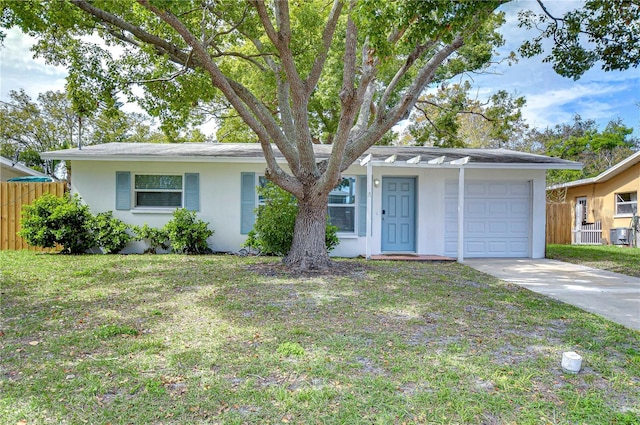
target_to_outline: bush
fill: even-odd
[[[60,197],[47,193],[30,205],[25,205],[22,210],[21,228],[19,235],[31,245],[46,248],[51,248],[58,244],[63,247],[62,253],[79,254],[94,246],[94,239],[92,233],[92,216],[87,206],[81,203],[79,196],[66,194]]]
[[[136,235],[136,240],[145,241],[150,245],[145,251],[145,253],[149,253],[156,254],[158,249],[169,250],[169,238],[166,231],[164,229],[154,228],[145,223],[142,227],[137,226],[133,228]]]
[[[108,254],[115,254],[121,251],[133,238],[128,232],[130,226],[126,224],[121,220],[113,216],[112,211],[99,213],[94,217],[92,226],[95,243],[100,247]]]
[[[208,228],[208,223],[201,220],[197,219],[195,211],[191,211],[183,208],[174,210],[173,217],[165,226],[164,230],[168,236],[173,252],[192,254],[201,254],[209,251],[207,240],[214,232]]]
[[[260,250],[262,254],[282,256],[287,255],[291,248],[298,209],[295,197],[272,183],[268,182],[266,186],[258,188],[258,193],[267,200],[266,204],[258,207],[256,222],[253,229],[249,233],[244,246]],[[339,242],[337,235],[338,228],[327,222],[325,243],[328,252],[335,248]]]

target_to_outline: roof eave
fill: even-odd
[[[583,179],[573,181],[555,185],[548,187],[547,190],[552,190],[579,186],[604,182],[617,175],[625,171],[629,168],[640,162],[640,150],[624,160],[606,170],[598,175],[594,177]]]
[[[582,169],[582,164],[578,163],[568,163],[564,164],[550,163],[491,163],[471,162],[464,164],[453,164],[450,162],[444,162],[441,164],[430,164],[426,162],[422,163],[412,164],[405,161],[388,162],[375,160],[377,161],[371,161],[372,166],[377,167],[417,168],[428,168],[441,169],[445,168],[454,169],[464,168],[479,169],[538,169],[542,170],[553,169],[565,169],[578,170]]]
[[[206,162],[263,163],[265,162],[263,158],[253,157],[236,157],[214,156],[175,156],[153,155],[142,155],[138,156],[126,155],[92,155],[90,154],[58,155],[53,152],[49,152],[41,155],[41,158],[55,160],[65,160],[74,161],[78,160],[87,161],[111,161],[134,162],[156,162],[160,160],[167,162]],[[277,158],[278,161],[284,161],[284,158]]]

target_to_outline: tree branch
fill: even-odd
[[[396,73],[391,81],[387,86],[377,105],[378,111],[384,111],[387,103],[392,93],[402,79],[415,63],[422,55],[436,44],[436,40],[417,46],[407,58],[405,62]]]
[[[139,3],[157,16],[179,33],[188,45],[192,47],[195,54],[200,60],[204,69],[208,72],[212,80],[213,85],[221,91],[247,124],[257,135],[264,153],[270,175],[285,188],[293,193],[302,193],[302,186],[284,172],[278,164],[270,143],[271,136],[263,124],[248,110],[239,93],[235,91],[231,80],[227,79],[210,57],[206,49],[175,15],[167,10],[162,10],[145,0],[138,0]],[[236,83],[235,88],[244,87]],[[255,109],[260,112],[260,108]]]
[[[166,54],[176,59],[181,63],[186,63],[187,53],[183,51],[177,46],[163,39],[145,31],[139,27],[132,24],[110,13],[96,7],[84,0],[70,0],[71,3],[90,15],[98,19],[130,33],[142,41],[155,47],[159,54]],[[130,39],[123,35],[118,39],[131,43]],[[111,32],[113,36],[116,33]],[[139,44],[133,44],[139,47]]]
[[[327,58],[331,43],[333,39],[342,8],[342,2],[339,0],[335,0],[326,25],[323,31],[322,42],[322,47],[305,82],[307,90],[307,96],[310,96],[317,84],[321,75],[325,63]]]
[[[437,69],[449,56],[463,45],[464,41],[463,37],[460,35],[455,38],[453,42],[444,46],[434,54],[428,62],[419,70],[417,75],[413,82],[406,90],[404,95],[396,105],[388,112],[378,109],[378,117],[372,126],[359,138],[349,143],[345,151],[343,163],[343,167],[349,166],[347,164],[353,163],[364,151],[382,137],[396,123],[406,115],[415,104],[424,89],[433,79]]]

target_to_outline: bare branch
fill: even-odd
[[[431,101],[425,100],[418,100],[416,103],[416,109],[422,112],[426,119],[427,117],[427,111],[422,108],[417,106],[421,104],[426,104],[437,108],[443,111],[448,112],[453,112],[455,110],[450,109]],[[475,111],[467,110],[462,110],[454,112],[461,114],[476,115],[481,117],[490,122],[495,122],[495,120],[486,116],[484,113]],[[482,104],[487,106],[488,103]]]
[[[280,41],[277,33],[269,17],[264,1],[258,0],[250,0],[250,2],[255,8],[262,23],[266,33],[269,38],[274,45],[278,45]]]
[[[345,151],[343,165],[352,163],[369,147],[382,137],[391,127],[405,116],[415,104],[424,89],[433,79],[437,69],[449,56],[463,45],[464,40],[461,35],[455,38],[453,42],[444,46],[434,54],[428,62],[419,70],[417,75],[413,82],[406,90],[404,95],[396,105],[390,110],[386,112],[379,109],[376,121],[361,137],[349,143]]]
[[[420,57],[431,48],[435,46],[436,40],[417,46],[407,58],[404,64],[398,70],[391,81],[387,86],[378,103],[378,110],[383,111],[391,95],[399,83],[406,74]]]
[[[322,47],[305,82],[307,90],[307,96],[310,96],[312,91],[314,90],[319,80],[323,68],[326,61],[331,43],[333,39],[342,8],[342,2],[339,0],[335,0],[326,25],[323,31],[322,42]]]
[[[358,91],[355,87],[356,61],[357,37],[357,28],[350,16],[347,21],[347,25],[344,56],[343,83],[340,93],[340,98],[342,106],[342,112],[339,121],[332,148],[332,154],[327,165],[327,169],[320,183],[323,186],[335,185],[341,171],[342,162],[350,131],[352,126],[361,101],[358,97]]]

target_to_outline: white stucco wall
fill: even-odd
[[[209,223],[209,227],[215,232],[208,242],[213,251],[238,251],[247,237],[240,233],[240,200],[241,172],[264,173],[264,166],[258,164],[208,163],[192,163],[170,162],[159,163],[149,162],[127,162],[75,161],[72,164],[72,191],[79,194],[95,213],[112,210],[115,216],[129,224],[141,226],[146,223],[152,227],[162,227],[171,219],[173,210],[140,210],[116,211],[115,206],[115,171],[129,171],[133,174],[172,174],[199,173],[200,209],[197,214],[199,218]],[[144,249],[142,243],[132,244],[125,252],[139,252]]]
[[[115,206],[115,172],[128,171],[134,174],[171,174],[200,173],[200,210],[197,217],[209,223],[215,233],[209,241],[213,251],[238,251],[247,237],[240,233],[241,183],[241,172],[264,173],[265,165],[257,163],[145,162],[72,161],[72,192],[80,195],[94,213],[109,211],[128,224],[139,225],[146,223],[153,227],[162,227],[172,218],[172,210],[154,211],[142,210],[116,211]],[[444,168],[429,168],[391,167],[373,167],[373,179],[381,181],[383,177],[416,177],[416,198],[416,249],[418,254],[444,255],[444,228],[445,216],[444,201],[446,180],[458,180],[458,169]],[[544,258],[545,244],[545,170],[501,170],[465,169],[465,180],[524,180],[532,182],[531,257]],[[381,253],[381,185],[373,188],[372,195],[370,253],[374,255]],[[367,239],[353,235],[339,235],[341,243],[331,254],[335,256],[350,257],[365,255]],[[344,176],[365,175],[367,168],[355,164],[344,172]],[[134,243],[125,252],[141,252],[144,248],[143,243]]]
[[[444,237],[445,233],[445,206],[444,202],[445,192],[445,181],[458,180],[459,170],[448,168],[395,168],[385,167],[373,167],[373,179],[381,181],[383,176],[394,177],[415,177],[417,182],[416,207],[417,211],[416,236],[416,250],[418,254],[427,255],[445,255]],[[465,170],[465,181],[477,180],[486,181],[531,181],[532,199],[530,247],[530,256],[534,258],[543,258],[545,254],[545,223],[546,217],[545,170],[483,169],[475,169],[471,168]],[[381,236],[382,185],[373,188],[372,209],[372,237],[369,243],[372,256],[381,253]]]

